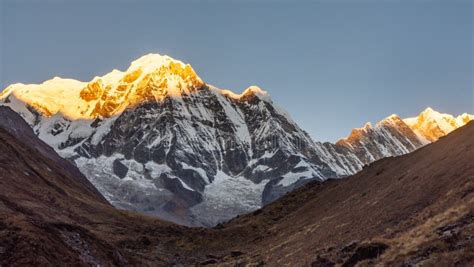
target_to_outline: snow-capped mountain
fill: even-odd
[[[413,118],[408,118],[403,121],[413,130],[422,140],[425,139],[426,141],[433,142],[437,140],[441,137],[446,135],[450,133],[456,129],[463,126],[469,122],[469,121],[474,120],[474,115],[472,115],[465,113],[456,117],[449,114],[440,113],[430,108],[429,107],[418,116]]]
[[[86,83],[68,79],[55,78],[38,85],[13,84],[0,95],[0,104],[8,106],[20,114],[33,128],[39,137],[54,148],[61,156],[74,162],[79,168],[109,201],[118,207],[136,210],[184,224],[209,226],[243,213],[257,209],[310,180],[345,177],[358,171],[366,164],[383,157],[405,154],[429,142],[424,133],[429,131],[435,126],[419,127],[394,115],[376,125],[354,130],[351,135],[335,144],[315,142],[290,117],[285,111],[274,104],[267,92],[255,86],[249,87],[240,94],[216,88],[202,81],[191,66],[166,56],[151,54],[138,59],[124,72],[116,70]]]
[[[474,115],[465,113],[456,117],[448,114],[442,114],[428,107],[416,117],[401,119],[398,115],[394,114],[380,121],[373,127],[371,123],[367,123],[364,127],[353,129],[349,136],[336,142],[336,146],[341,146],[347,148],[350,152],[355,154],[360,161],[365,165],[385,157],[397,156],[409,153],[425,145],[438,140],[438,139],[467,124],[469,121],[474,120]]]
[[[392,115],[372,126],[371,123],[367,123],[363,128],[353,129],[350,135],[346,138],[339,140],[335,145],[345,147],[356,155],[359,160],[365,164],[368,164],[382,158],[391,156],[402,155],[411,152],[427,143],[426,143],[415,134],[409,126],[397,115]]]

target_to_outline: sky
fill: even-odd
[[[375,122],[394,113],[404,117],[414,116],[429,106],[440,111],[455,114],[467,112],[474,113],[473,57],[473,1],[469,0],[402,0],[268,1],[163,1],[99,0],[95,1],[51,0],[0,0],[0,90],[13,83],[40,83],[55,76],[86,81],[115,69],[125,70],[134,59],[149,53],[165,54],[191,64],[201,78],[207,83],[239,93],[251,85],[257,85],[270,93],[274,102],[288,111],[296,122],[317,141],[334,141],[349,134],[352,128],[361,126],[368,121]]]

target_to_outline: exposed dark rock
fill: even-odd
[[[231,257],[239,257],[243,255],[244,255],[244,253],[240,251],[231,251]]]
[[[125,178],[128,172],[128,167],[121,163],[120,159],[115,159],[113,163],[113,170],[115,174],[116,175],[120,178]]]
[[[192,206],[202,201],[202,197],[200,193],[185,188],[178,178],[171,178],[164,174],[163,174],[160,178],[163,182],[165,188],[172,192],[178,197],[183,200],[190,206]]]
[[[325,258],[318,256],[316,260],[315,261],[311,263],[311,267],[331,267],[335,266],[335,263]]]
[[[377,258],[383,254],[388,247],[388,245],[381,243],[370,243],[368,244],[364,244],[357,247],[354,253],[348,260],[344,262],[343,267],[350,267],[355,266],[358,262],[370,259],[374,259]]]

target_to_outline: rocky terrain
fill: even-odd
[[[465,114],[456,118],[428,109],[417,117],[404,120],[394,114],[374,125],[368,124],[362,128],[353,130],[351,135],[335,144],[316,142],[290,118],[287,113],[273,102],[267,92],[255,86],[248,87],[241,95],[217,88],[203,82],[190,65],[166,56],[151,54],[135,60],[125,72],[116,70],[87,82],[58,78],[36,85],[13,84],[0,95],[0,105],[10,107],[23,117],[34,130],[35,134],[58,152],[60,156],[73,162],[109,202],[122,209],[138,211],[180,224],[198,226],[212,226],[241,214],[256,210],[310,181],[323,181],[330,178],[341,178],[358,172],[366,165],[379,159],[409,153],[445,135],[473,119],[472,115]]]
[[[408,266],[416,265],[471,266],[474,262],[474,167],[473,163],[474,123],[470,123],[435,142],[407,155],[384,159],[371,164],[354,176],[341,179],[310,183],[259,210],[211,229],[199,228],[187,228],[135,213],[116,209],[107,202],[78,171],[73,165],[58,158],[54,151],[35,137],[28,125],[14,112],[6,108],[0,108],[0,223],[0,265],[85,265],[124,266],[137,265],[146,266],[197,265],[260,266],[264,265],[329,266],[379,265]]]

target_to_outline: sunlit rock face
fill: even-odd
[[[426,110],[419,114],[419,116],[413,118],[409,118],[404,120],[420,137],[425,139],[430,142],[436,141],[441,137],[446,135],[458,128],[463,126],[469,122],[469,121],[474,120],[474,115],[472,115],[465,113],[456,117],[448,114],[444,114],[436,111],[428,107]]]
[[[9,96],[13,97],[33,107],[46,118],[59,113],[66,118],[74,120],[83,119],[109,118],[120,114],[127,108],[139,105],[149,101],[161,101],[168,96],[177,97],[189,94],[204,86],[203,82],[197,75],[190,65],[181,62],[168,57],[155,54],[151,54],[142,57],[133,62],[125,72],[115,70],[101,77],[96,77],[91,81],[87,83],[57,77],[38,85],[13,84],[2,95],[3,99]]]
[[[408,125],[406,125],[400,117],[396,115],[393,115],[379,122],[374,126],[368,123],[363,128],[355,129],[352,132],[348,137],[337,142],[337,145],[345,147],[357,156],[363,164],[368,164],[376,160],[386,157],[406,154],[424,145],[423,141],[414,133]]]
[[[166,56],[151,54],[135,60],[125,72],[116,70],[87,82],[56,78],[37,85],[14,84],[8,87],[0,97],[0,104],[11,107],[29,123],[39,137],[51,146],[63,157],[73,161],[106,198],[117,207],[139,211],[182,224],[191,225],[211,226],[240,214],[253,211],[311,180],[325,180],[329,178],[339,178],[358,172],[366,164],[383,157],[405,154],[429,142],[412,126],[394,115],[374,126],[368,125],[361,129],[356,129],[349,137],[334,144],[313,141],[291,118],[285,111],[274,104],[267,92],[255,86],[249,87],[240,94],[216,88],[202,81],[191,66]],[[469,120],[468,116],[458,120]]]
[[[162,65],[153,69],[148,68],[148,72],[145,73],[143,69],[147,69],[147,65],[141,65],[140,62],[147,63],[147,57],[155,57],[155,55],[149,55],[134,62],[130,68],[124,73],[118,82],[113,80],[106,84],[103,83],[101,78],[97,78],[88,84],[80,93],[81,98],[86,101],[95,101],[95,107],[89,115],[92,118],[107,118],[123,112],[125,108],[136,106],[151,101],[161,101],[167,96],[180,97],[195,91],[205,85],[197,75],[189,64],[186,65],[168,58],[162,59]]]
[[[103,94],[105,90],[101,79],[100,78],[87,84],[86,88],[80,91],[80,98],[88,102],[91,101],[98,100]],[[108,90],[112,89],[109,86]]]

